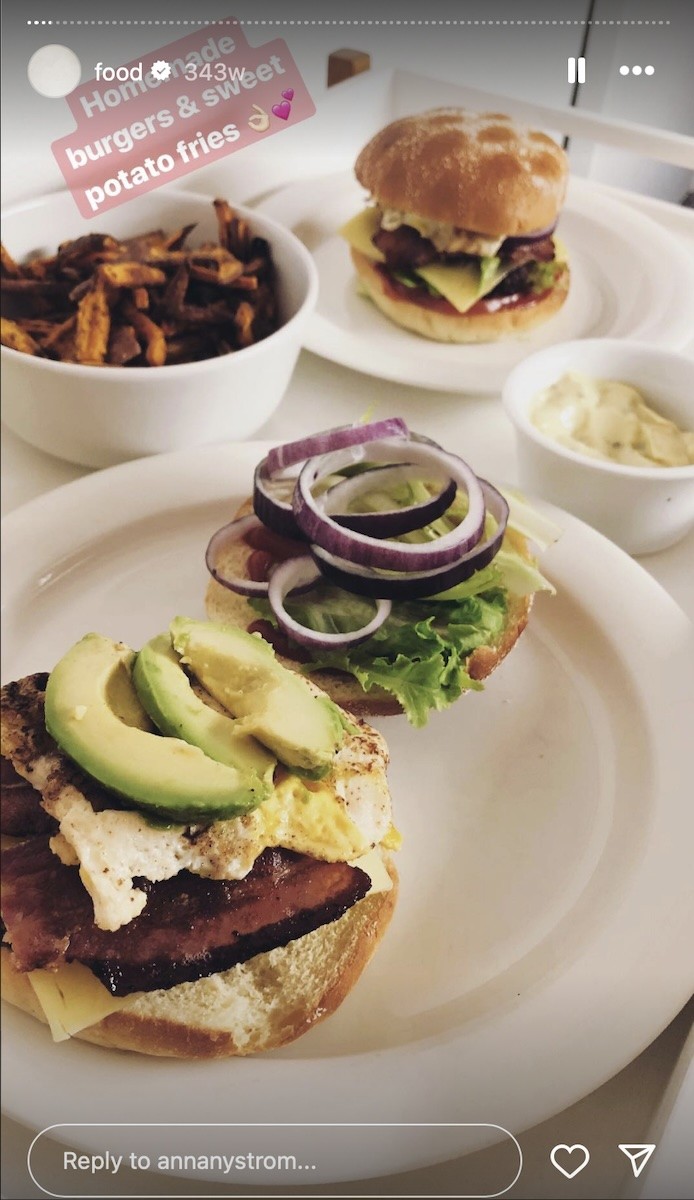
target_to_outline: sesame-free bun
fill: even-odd
[[[546,228],[555,222],[564,200],[569,162],[562,148],[544,133],[516,125],[509,116],[497,113],[476,113],[457,108],[440,108],[398,119],[381,130],[361,151],[355,165],[356,177],[379,205],[492,236],[516,236]]]
[[[547,293],[515,307],[502,307],[493,312],[464,313],[442,313],[399,295],[393,295],[377,265],[352,248],[351,255],[357,273],[370,298],[383,314],[395,323],[428,339],[450,343],[483,343],[514,336],[542,324],[562,307],[569,291],[569,269],[567,265],[553,287]]]
[[[159,1056],[194,1058],[242,1056],[274,1049],[295,1039],[336,1010],[357,981],[374,952],[390,920],[397,898],[397,873],[388,859],[384,859],[392,884],[390,891],[370,893],[338,919],[304,936],[225,971],[166,990],[140,994],[126,1009],[115,1012],[76,1035],[79,1039],[104,1047]],[[10,948],[1,948],[2,998],[45,1023],[45,1017],[27,976],[16,969]]]
[[[309,677],[336,703],[355,716],[362,718],[396,715],[402,713],[402,707],[393,694],[384,689],[374,687],[366,693],[353,675],[342,672],[321,669]],[[510,594],[505,625],[496,644],[476,648],[467,659],[466,668],[471,678],[480,681],[489,676],[516,644],[528,621],[533,596],[516,597]],[[245,597],[228,589],[211,579],[208,585],[205,601],[208,620],[245,628],[258,617]],[[219,568],[230,576],[243,577],[248,550],[240,540],[230,545],[218,563]],[[531,560],[530,551],[525,540],[515,535],[517,549]],[[297,668],[297,663],[277,653],[277,660],[292,670]],[[250,499],[236,513],[237,518],[253,512]]]

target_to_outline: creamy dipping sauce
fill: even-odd
[[[647,467],[675,467],[694,464],[694,431],[685,431],[652,409],[638,390],[631,385],[620,381],[594,379],[577,372],[568,372],[537,396],[529,414],[533,425],[543,434],[575,452],[624,465]]]

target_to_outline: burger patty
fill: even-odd
[[[386,267],[392,271],[409,271],[434,263],[452,264],[479,261],[477,256],[460,253],[439,252],[432,241],[424,237],[413,227],[403,225],[392,231],[380,229],[371,240],[384,256]],[[538,240],[520,241],[516,238],[506,240],[499,249],[498,256],[503,262],[521,266],[532,261],[548,262],[555,258],[555,249],[552,236]]]
[[[149,896],[143,913],[115,932],[102,931],[94,923],[91,899],[80,880],[78,868],[66,866],[51,852],[47,836],[34,836],[2,852],[3,887],[2,916],[18,970],[29,971],[75,961],[85,964],[115,997],[170,987],[220,972],[259,954],[283,945],[341,917],[370,890],[368,874],[343,862],[329,863],[281,849],[268,849],[257,859],[251,873],[242,880],[211,880],[185,872],[159,883],[137,881]]]
[[[530,259],[522,265],[517,267],[502,279],[483,299],[487,300],[519,294],[528,293],[532,288],[532,279],[530,269]]]

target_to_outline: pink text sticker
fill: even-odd
[[[231,19],[198,31],[125,65],[96,64],[94,79],[74,90],[67,99],[77,123],[75,132],[52,143],[54,155],[83,217],[93,217],[308,118],[316,109],[285,42],[280,38],[252,48],[238,24]]]

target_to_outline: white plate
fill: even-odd
[[[250,1060],[203,1063],[157,1060],[99,1050],[76,1041],[54,1045],[45,1029],[15,1010],[5,1012],[4,1087],[9,1115],[36,1128],[59,1122],[226,1121],[494,1122],[516,1132],[565,1107],[615,1073],[653,1039],[684,1003],[691,987],[691,847],[694,842],[694,812],[687,786],[692,721],[684,709],[694,673],[687,658],[690,627],[684,615],[640,567],[589,528],[560,513],[565,534],[544,560],[559,594],[539,599],[528,633],[482,694],[469,696],[416,733],[400,718],[381,721],[392,752],[391,787],[405,846],[398,857],[402,888],[395,918],[371,966],[339,1012],[286,1050]],[[92,628],[139,646],[178,613],[203,615],[205,541],[250,489],[253,467],[267,447],[250,443],[142,460],[93,475],[31,502],[4,521],[4,680],[49,668],[72,642]],[[354,1168],[364,1175],[418,1167],[433,1160],[426,1130],[412,1131],[406,1162],[384,1140]],[[84,1129],[79,1143],[96,1150],[100,1131]]]
[[[622,337],[647,341],[665,348],[680,349],[689,341],[694,323],[694,266],[675,239],[640,212],[596,190],[586,181],[572,177],[557,231],[568,247],[571,270],[571,287],[565,306],[543,326],[516,339],[481,345],[453,346],[430,341],[399,328],[382,315],[370,301],[357,293],[348,247],[335,231],[364,206],[364,192],[349,172],[288,186],[260,203],[257,209],[289,226],[314,254],[320,281],[319,302],[305,333],[306,348],[335,362],[388,380],[445,391],[486,394],[499,392],[507,373],[531,352],[554,343],[586,337]]]

